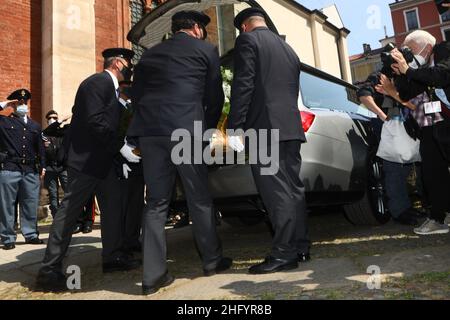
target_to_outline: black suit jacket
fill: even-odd
[[[217,48],[207,42],[196,39],[184,33],[177,33],[174,37],[146,51],[135,69],[133,88],[133,103],[135,107],[135,113],[128,131],[128,136],[133,137],[158,136],[171,136],[175,129],[187,129],[192,135],[194,132],[194,121],[201,121],[204,129],[215,128],[220,118],[223,107],[224,98],[220,65],[220,60]]]
[[[300,86],[300,60],[291,47],[280,37],[265,27],[261,27],[239,36],[236,42],[234,57],[234,78],[232,87],[231,110],[228,121],[228,129],[280,129],[280,141],[300,140],[306,141],[304,132],[301,123],[301,116],[298,107],[298,101]]]
[[[114,155],[117,154],[124,143],[118,139],[118,134],[121,111],[119,107],[113,80],[109,74],[105,71],[91,76],[82,83],[77,91],[71,124],[65,144],[68,152],[67,165],[72,168],[88,175],[102,179],[106,177],[111,168]]]

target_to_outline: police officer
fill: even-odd
[[[228,129],[237,131],[251,129],[279,130],[279,169],[277,173],[264,175],[262,170],[266,166],[259,160],[252,167],[254,179],[270,218],[274,231],[274,235],[271,253],[263,263],[251,267],[249,273],[254,274],[269,273],[292,269],[298,267],[298,261],[303,262],[310,259],[310,244],[307,233],[307,217],[305,203],[304,187],[300,178],[301,159],[300,152],[301,144],[306,141],[301,122],[301,117],[298,105],[300,66],[299,58],[290,46],[280,37],[268,29],[265,21],[267,14],[260,8],[249,8],[239,13],[234,20],[235,27],[242,32],[236,41],[234,61],[234,81],[232,86],[231,109],[228,121]],[[241,134],[237,133],[228,138],[229,146],[239,152],[245,150]],[[267,150],[274,153],[276,145],[267,144]],[[260,141],[259,148],[266,148]]]
[[[136,69],[133,86],[134,95],[133,102],[136,107],[136,112],[130,125],[128,136],[138,138],[144,166],[144,178],[148,189],[147,200],[143,221],[143,256],[144,262],[143,295],[151,294],[172,283],[173,279],[167,272],[165,226],[177,171],[181,178],[186,194],[190,215],[193,221],[193,231],[203,264],[204,274],[208,276],[228,269],[232,263],[231,259],[222,257],[222,249],[216,230],[216,224],[212,201],[207,186],[207,167],[203,164],[193,164],[186,163],[175,165],[171,157],[171,152],[176,143],[171,141],[171,136],[176,129],[183,129],[194,136],[194,121],[199,121],[204,129],[215,128],[220,118],[224,100],[219,56],[216,48],[203,40],[206,38],[206,27],[211,20],[207,15],[194,11],[182,11],[175,14],[172,19],[173,37],[146,51]],[[187,155],[193,163],[193,153]]]
[[[81,84],[76,95],[67,147],[68,153],[67,161],[69,182],[68,190],[57,213],[50,232],[46,253],[37,280],[38,288],[47,291],[56,291],[67,290],[65,276],[62,270],[62,262],[72,238],[72,232],[82,209],[92,195],[96,194],[102,214],[102,242],[103,272],[127,271],[139,267],[139,261],[129,259],[122,249],[123,242],[121,230],[123,218],[120,208],[118,180],[113,167],[113,158],[119,151],[130,161],[139,162],[140,158],[134,155],[131,148],[118,139],[120,112],[118,105],[119,91],[119,81],[131,79],[132,73],[131,61],[134,54],[131,50],[118,48],[103,51],[105,71],[91,76]]]
[[[121,186],[122,208],[125,221],[123,225],[124,243],[124,250],[130,254],[142,252],[140,240],[142,222],[142,215],[144,207],[144,191],[145,185],[144,181],[142,163],[136,164],[128,161],[120,154],[115,157],[115,164],[118,176],[121,180]],[[134,108],[131,100],[132,92],[131,81],[122,81],[120,84],[120,93],[119,102],[122,113],[120,122],[119,137],[123,142],[127,131],[134,112]]]
[[[65,164],[63,163],[64,159],[60,154],[64,152],[63,147],[63,142],[65,131],[61,126],[62,122],[59,122],[58,112],[51,110],[46,115],[48,126],[43,132],[43,138],[46,155],[46,175],[44,181],[45,188],[47,189],[49,194],[50,208],[51,213],[54,219],[60,202],[59,199],[59,184],[63,191],[67,192],[67,172]]]
[[[45,174],[45,155],[41,135],[41,126],[28,117],[28,103],[31,98],[31,93],[25,89],[21,89],[12,93],[7,99],[19,101],[14,105],[14,113],[8,117],[0,116],[0,192],[1,196],[0,209],[0,236],[5,250],[15,249],[16,235],[14,228],[15,202],[18,198],[20,210],[21,230],[27,244],[40,244],[44,243],[39,238],[39,234],[37,226],[37,216],[40,192],[40,180]]]

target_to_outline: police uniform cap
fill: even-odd
[[[204,26],[205,27],[209,24],[211,20],[210,17],[202,12],[197,11],[193,10],[189,10],[187,11],[181,11],[174,14],[172,18],[172,21],[183,20],[192,20]]]
[[[22,101],[22,100],[26,102],[31,99],[31,92],[26,89],[19,89],[10,94],[7,98],[9,100],[15,100]]]
[[[261,17],[266,18],[267,16],[266,12],[263,9],[254,7],[255,8],[248,8],[242,11],[235,17],[234,24],[235,27],[240,30],[241,26],[244,22],[246,20],[251,17],[257,16]]]
[[[102,55],[104,59],[115,58],[122,58],[127,60],[130,61],[132,60],[134,56],[134,52],[132,50],[124,48],[110,48],[103,51]]]

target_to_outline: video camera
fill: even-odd
[[[381,59],[383,67],[381,71],[381,73],[385,74],[388,78],[393,78],[395,75],[392,68],[392,65],[396,63],[395,59],[393,58],[391,54],[392,50],[396,48],[396,47],[393,43],[389,43],[384,49],[382,53],[381,54]],[[399,49],[408,64],[414,61],[414,54],[409,48],[405,47],[400,49]]]

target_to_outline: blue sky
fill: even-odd
[[[351,55],[363,52],[362,43],[369,43],[375,49],[380,47],[379,40],[385,37],[384,25],[386,26],[388,35],[392,37],[393,33],[392,21],[389,4],[395,2],[394,0],[295,0],[309,9],[319,9],[335,3],[338,8],[345,26],[351,33],[348,38],[349,54]]]

